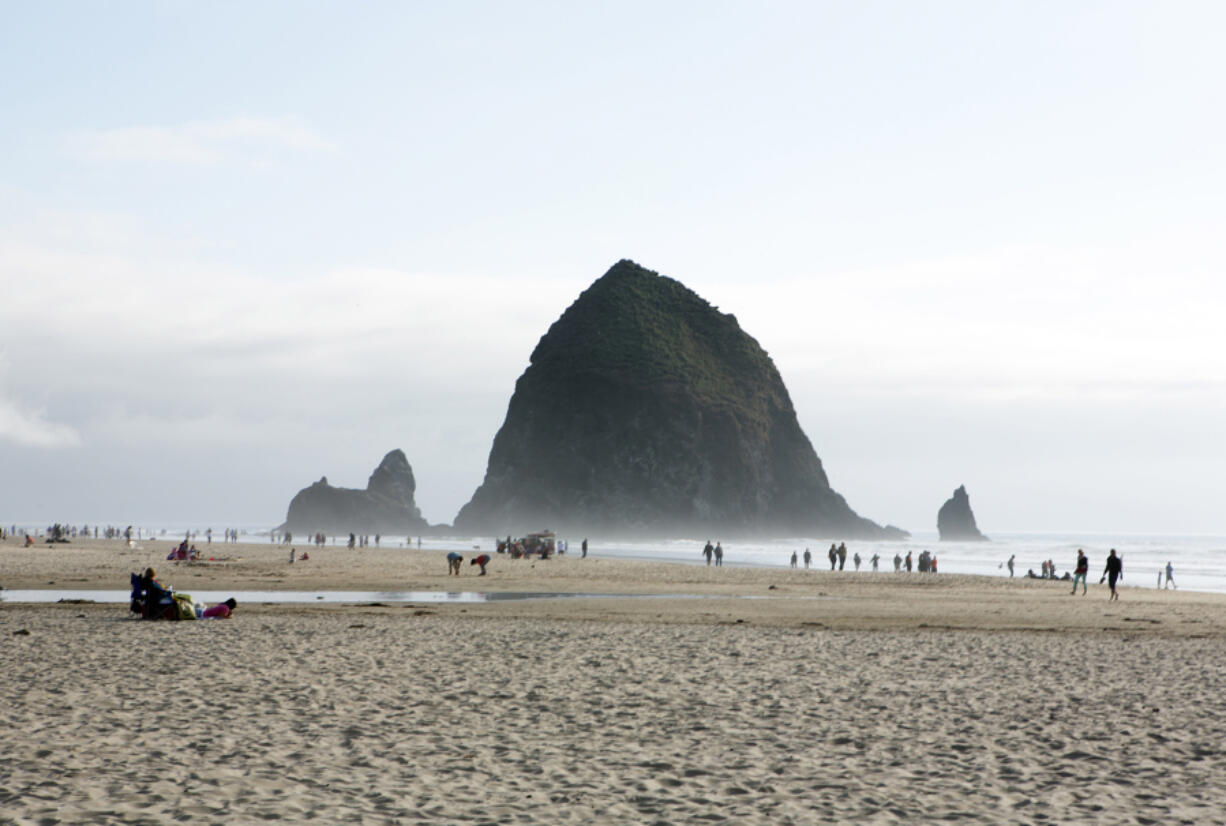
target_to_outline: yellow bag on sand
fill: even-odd
[[[192,598],[189,594],[175,593],[173,597],[175,603],[178,620],[196,620],[196,615]]]

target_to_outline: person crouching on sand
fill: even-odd
[[[491,558],[488,554],[482,554],[473,558],[470,563],[472,565],[480,565],[480,576],[486,575],[486,566],[489,562]]]

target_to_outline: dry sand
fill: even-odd
[[[1226,598],[1125,588],[1116,604],[1095,584],[1086,598],[1069,596],[1066,584],[979,577],[833,573],[566,558],[532,563],[495,558],[488,577],[448,577],[442,551],[323,549],[291,567],[280,548],[212,545],[232,560],[198,567],[165,563],[166,542],[127,551],[118,542],[29,549],[0,544],[0,584],[10,588],[124,588],[128,572],[153,563],[166,583],[191,589],[499,590],[703,594],[709,598],[584,599],[462,605],[302,606],[242,605],[231,622],[153,623],[128,619],[125,606],[0,604],[0,823],[242,823],[266,820],[373,823],[664,823],[971,822],[1226,823]]]

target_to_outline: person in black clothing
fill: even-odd
[[[1103,575],[1100,579],[1100,584],[1106,579],[1108,583],[1110,591],[1109,600],[1118,600],[1118,593],[1116,589],[1116,583],[1118,579],[1122,579],[1122,558],[1116,555],[1115,549],[1110,549]]]
[[[703,549],[702,553],[705,557],[707,566],[710,566],[712,562],[712,558],[714,551],[714,547],[708,539]]]

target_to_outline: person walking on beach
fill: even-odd
[[[702,553],[706,559],[707,566],[711,566],[714,551],[714,547],[708,539],[702,551]]]
[[[1011,578],[1015,577],[1014,576],[1014,569],[1015,555],[1011,555],[1009,559],[1006,564]]]
[[[1086,579],[1088,571],[1088,560],[1083,550],[1079,549],[1077,555],[1077,559],[1075,569],[1071,594],[1075,594],[1077,585],[1079,579],[1081,582],[1084,596],[1087,590]]]
[[[838,568],[841,572],[844,568],[847,555],[847,550],[844,542],[839,544],[837,552],[839,564]]]
[[[861,564],[861,555],[857,551],[853,557],[853,561],[855,570],[859,571]]]
[[[1116,552],[1114,548],[1110,549],[1103,575],[1100,579],[1100,585],[1106,578],[1110,590],[1109,601],[1114,600],[1118,600],[1118,593],[1116,589],[1116,583],[1118,579],[1122,579],[1122,559],[1116,555]]]
[[[793,551],[790,558],[790,567],[796,570],[798,562],[798,557],[797,552]]]
[[[895,572],[901,572],[902,558],[897,551],[893,559],[894,568]]]
[[[912,572],[913,567],[913,563],[912,554],[910,550],[905,558],[905,568],[907,572]]]
[[[722,545],[718,540],[714,549],[715,567],[722,567],[723,553]]]
[[[587,538],[584,538],[581,544],[581,558],[586,558],[588,549],[588,542]]]
[[[1165,568],[1165,573],[1166,581],[1163,590],[1164,590],[1168,587],[1178,589],[1173,580],[1173,568],[1172,563],[1168,561]]]
[[[811,558],[811,553],[808,547],[804,551],[803,557],[804,567],[806,570],[810,568]]]
[[[837,562],[837,546],[833,543],[828,553],[828,557],[831,565],[831,571],[835,570]]]
[[[872,566],[873,572],[877,572],[880,557],[876,552],[870,559]]]

